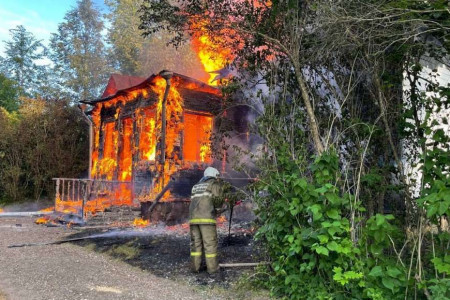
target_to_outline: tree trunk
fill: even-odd
[[[296,78],[300,88],[303,101],[307,112],[310,130],[316,151],[319,156],[324,152],[324,147],[320,138],[320,132],[317,123],[314,111],[312,106],[311,101],[306,84],[303,77],[300,66],[294,62],[294,66],[296,74]]]

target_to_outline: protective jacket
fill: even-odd
[[[223,204],[223,200],[221,199],[223,191],[222,190],[222,186],[216,178],[212,177],[204,177],[201,181],[194,186],[192,190],[191,201],[189,212],[189,216],[190,224],[195,224],[199,225],[204,224],[216,224],[216,212]]]
[[[207,271],[211,273],[217,272],[219,268],[217,254],[218,243],[216,225],[216,210],[222,206],[222,184],[214,177],[203,177],[198,184],[194,185],[192,192],[189,216],[190,222],[191,246],[191,259],[193,271],[197,272],[200,270],[202,255],[204,251],[206,261]]]

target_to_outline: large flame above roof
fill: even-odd
[[[227,67],[227,66],[233,59],[230,49],[223,48],[223,40],[227,37],[216,36],[212,37],[206,33],[206,27],[209,21],[205,19],[193,23],[191,30],[193,31],[192,42],[192,47],[197,54],[206,72],[209,73],[209,78],[205,79],[208,84],[213,85],[219,85],[221,77],[219,72]]]

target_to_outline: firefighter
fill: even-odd
[[[207,272],[211,274],[217,272],[219,268],[218,263],[217,254],[218,242],[216,226],[216,217],[223,205],[223,184],[217,178],[219,175],[219,171],[212,167],[208,167],[204,172],[204,176],[192,189],[191,201],[189,211],[191,242],[191,258],[193,271],[198,272],[200,268],[202,257],[202,252],[205,253]]]

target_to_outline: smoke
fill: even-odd
[[[243,70],[239,70],[239,77],[240,89],[233,95],[234,103],[232,108],[227,111],[227,116],[232,120],[235,125],[241,123],[244,119],[245,126],[238,125],[236,130],[224,138],[226,144],[230,146],[227,151],[227,157],[228,161],[227,168],[228,177],[239,177],[248,176],[253,177],[258,173],[256,162],[262,155],[264,139],[259,136],[256,123],[258,118],[265,113],[265,106],[269,103],[275,103],[279,92],[278,87],[271,88],[265,80],[264,75],[261,73],[254,75],[248,73]],[[236,110],[236,103],[238,108]]]
[[[49,200],[50,201],[29,202],[16,203],[7,205],[1,208],[6,212],[29,212],[38,211],[53,205],[53,203]]]
[[[207,82],[210,76],[205,72],[197,54],[192,47],[191,43],[183,43],[176,48],[169,43],[173,38],[173,34],[164,30],[152,35],[144,41],[139,58],[139,66],[138,75],[145,76],[149,76],[149,74],[156,74],[165,69],[194,78],[203,82]]]
[[[311,87],[314,87],[315,94],[316,92],[320,98],[326,100],[323,105],[326,107],[334,114],[339,118],[342,118],[341,106],[339,102],[340,100],[342,102],[345,97],[336,81],[335,76],[333,73],[324,67],[322,67],[317,70],[306,66],[303,70],[303,74]]]
[[[155,227],[149,227],[136,229],[116,230],[109,231],[104,233],[96,234],[85,237],[89,239],[100,238],[123,238],[146,237],[158,236],[168,234],[167,228],[163,225],[159,225]]]
[[[187,233],[189,228],[189,224],[183,224],[171,226],[167,226],[161,222],[156,225],[153,225],[148,227],[134,228],[118,229],[112,230],[102,233],[91,235],[84,237],[85,239],[108,238],[136,238],[162,236],[167,235],[180,234]]]

